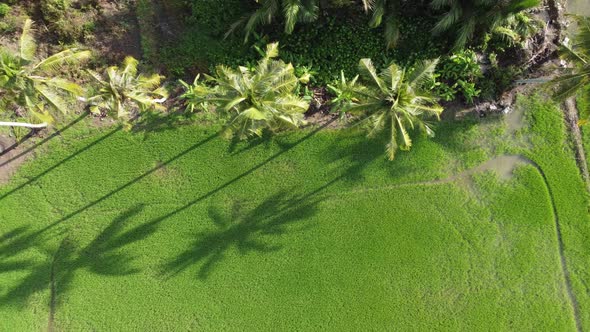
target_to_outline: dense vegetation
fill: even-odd
[[[352,98],[366,100],[350,108],[336,95],[338,107],[315,100],[319,108],[327,106],[334,112],[357,111],[349,114],[355,120],[364,120],[376,129],[396,123],[397,130],[391,130],[388,154],[391,160],[399,145],[406,151],[411,145],[408,128],[423,128],[432,136],[432,127],[423,123],[438,118],[442,109],[430,107],[440,98],[448,102],[456,100],[470,104],[481,98],[493,100],[507,88],[517,72],[500,68],[498,56],[523,46],[522,40],[531,37],[538,28],[526,10],[538,4],[530,0],[513,0],[494,5],[487,1],[455,1],[409,2],[400,0],[355,2],[303,0],[289,1],[266,0],[247,5],[240,1],[201,1],[156,5],[157,2],[139,1],[137,7],[144,60],[155,65],[163,59],[164,70],[173,75],[187,76],[186,60],[192,66],[207,65],[198,71],[196,82],[202,72],[214,72],[206,84],[192,86],[180,81],[186,90],[184,96],[190,111],[213,110],[222,121],[242,138],[248,137],[247,132],[262,135],[265,130],[275,131],[300,127],[317,89],[357,75],[357,63],[370,59],[375,73],[384,67],[383,78],[370,80],[383,90],[380,80],[392,82],[391,91],[360,98],[358,88]],[[51,123],[54,117],[50,109],[65,110],[64,97],[75,97],[86,102],[90,111],[99,116],[111,115],[127,121],[150,109],[158,109],[169,95],[162,86],[160,74],[143,75],[137,72],[138,62],[127,56],[122,69],[113,66],[103,69],[100,62],[93,62],[84,73],[75,68],[69,73],[88,85],[83,88],[62,78],[25,83],[15,74],[32,60],[34,41],[32,20],[26,19],[22,28],[20,58],[3,49],[0,92],[4,95],[2,110],[13,118],[23,116],[17,109],[24,108],[44,123]],[[53,37],[66,44],[74,42],[84,43],[90,36],[81,31],[94,23],[91,19],[100,7],[97,1],[43,0],[37,7],[45,24],[54,32]],[[189,5],[191,15],[179,15],[185,25],[192,25],[195,29],[184,29],[181,38],[161,38],[153,27],[158,11],[180,10]],[[52,74],[50,70],[64,70],[62,66],[90,53],[82,52],[74,58],[75,48],[67,48],[50,57],[52,67],[31,65],[29,78]],[[428,67],[428,74],[398,89],[393,81],[403,82],[405,73],[421,73],[425,61],[441,65]],[[265,54],[265,47],[283,45],[282,60],[268,62],[279,54]],[[391,109],[394,118],[375,113],[373,105],[380,104]],[[477,54],[493,64],[485,77]],[[52,82],[60,82],[59,91],[38,90]],[[171,47],[162,42],[162,50],[157,50],[159,42],[168,39],[179,46]],[[245,43],[235,35],[244,23]],[[232,101],[226,90],[230,84],[237,93]],[[391,78],[397,67],[402,67],[401,77]],[[216,81],[218,91],[209,90],[207,85]],[[413,91],[402,97],[393,96],[407,89]],[[375,33],[384,33],[386,42],[382,43]],[[443,45],[454,40],[452,51]],[[75,23],[80,19],[90,19],[85,25]],[[261,55],[265,58],[256,64],[256,58]],[[94,69],[104,70],[104,75],[98,74]],[[161,33],[171,33],[168,26]],[[266,62],[277,68],[266,68]],[[399,106],[394,100],[405,100]],[[284,25],[283,33],[276,25]],[[416,119],[427,116],[415,125]],[[277,91],[267,89],[278,85]],[[281,63],[284,70],[274,65]],[[243,83],[232,83],[235,78]]]

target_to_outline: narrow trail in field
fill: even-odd
[[[386,186],[367,188],[345,191],[341,191],[336,194],[330,195],[322,195],[323,198],[336,197],[348,194],[355,194],[374,191],[390,190],[398,188],[413,186],[431,186],[452,183],[456,181],[469,181],[472,175],[488,171],[492,171],[497,173],[501,179],[508,180],[512,177],[513,172],[518,166],[525,165],[529,165],[535,168],[541,176],[549,196],[552,211],[555,230],[557,246],[561,269],[563,277],[563,282],[572,311],[576,329],[578,332],[582,331],[582,326],[580,316],[579,305],[572,287],[570,273],[568,268],[564,250],[564,246],[559,217],[553,193],[545,173],[537,163],[523,155],[501,155],[484,162],[478,166],[466,170],[457,174],[441,179],[402,183]],[[318,189],[313,191],[313,195],[317,195],[321,191],[335,183],[341,179],[341,177],[337,177]]]
[[[580,316],[579,305],[572,287],[571,279],[564,252],[564,247],[560,223],[554,196],[545,173],[540,166],[532,161],[529,162],[535,167],[542,177],[549,194],[554,217],[555,228],[562,271],[564,276],[564,280],[571,307],[572,305],[574,319],[577,331],[582,332],[582,326]]]

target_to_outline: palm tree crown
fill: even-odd
[[[446,9],[447,11],[441,18],[433,29],[433,34],[441,34],[450,31],[455,32],[455,49],[461,49],[475,36],[477,31],[483,31],[488,32],[507,22],[506,19],[524,10],[539,6],[539,0],[432,0],[431,5],[435,9]]]
[[[236,70],[223,66],[217,66],[215,73],[215,77],[206,75],[206,82],[200,82],[198,76],[192,86],[183,82],[186,91],[182,98],[186,100],[189,109],[202,108],[206,104],[212,104],[221,115],[229,118],[227,128],[229,134],[237,134],[240,139],[252,135],[261,135],[264,130],[278,131],[285,129],[298,127],[304,123],[303,114],[309,107],[309,103],[298,95],[300,80],[295,74],[293,66],[275,58],[278,57],[278,43],[268,44],[265,55],[258,63],[256,67],[251,69],[240,67]]]
[[[28,118],[32,117],[45,123],[50,123],[54,120],[53,111],[68,113],[68,102],[72,97],[82,95],[83,91],[81,87],[74,83],[56,76],[56,70],[65,64],[75,64],[90,57],[90,51],[78,51],[74,49],[65,50],[41,60],[35,59],[37,45],[33,36],[33,20],[26,19],[19,42],[19,48],[17,52],[11,52],[5,49],[0,49],[0,113],[8,114],[12,117],[16,116]]]
[[[167,93],[165,89],[160,86],[162,76],[155,74],[148,77],[138,73],[138,61],[132,57],[126,57],[123,63],[122,67],[112,66],[106,69],[103,76],[91,70],[87,70],[98,84],[98,88],[88,100],[90,104],[90,110],[94,113],[99,113],[105,111],[115,117],[128,120],[139,112],[151,109],[163,109],[161,103],[165,101],[167,97]]]
[[[232,32],[238,27],[245,25],[246,41],[250,34],[256,30],[259,26],[271,24],[282,13],[284,22],[284,29],[287,34],[292,33],[297,22],[311,22],[317,19],[319,9],[318,0],[255,0],[260,5],[255,11],[239,20],[232,25],[226,36]]]
[[[437,104],[437,100],[426,86],[433,81],[433,74],[438,60],[424,62],[420,64],[413,70],[404,69],[392,64],[378,74],[370,59],[362,59],[359,64],[359,71],[366,85],[356,84],[356,78],[349,82],[343,80],[342,89],[344,95],[348,95],[349,104],[344,109],[357,116],[355,124],[367,127],[369,136],[373,136],[385,130],[389,132],[386,149],[389,160],[393,160],[398,149],[409,150],[413,144],[409,133],[409,129],[419,129],[424,131],[430,136],[434,136],[434,132],[427,120],[431,118],[438,119],[443,109]]]
[[[561,48],[561,56],[571,64],[570,68],[566,68],[564,73],[551,82],[557,86],[557,90],[555,93],[555,98],[561,101],[573,96],[583,87],[590,86],[590,17],[572,16],[578,25],[578,29],[570,45],[564,44]]]

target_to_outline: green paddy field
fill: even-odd
[[[434,140],[418,139],[411,153],[400,153],[394,162],[386,161],[381,140],[368,140],[360,134],[317,127],[303,132],[234,144],[217,136],[216,129],[192,126],[168,127],[164,121],[146,131],[127,132],[115,127],[88,130],[83,121],[37,147],[39,156],[24,165],[10,183],[0,186],[0,331],[96,331],[413,330],[455,330],[572,331],[590,328],[590,225],[588,197],[571,152],[559,110],[548,102],[533,98],[520,100],[525,126],[515,132],[501,120],[442,122]]]

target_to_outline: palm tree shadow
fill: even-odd
[[[386,139],[384,135],[380,135],[371,138],[367,138],[365,133],[356,128],[349,128],[339,139],[332,144],[324,151],[323,156],[326,160],[328,164],[344,165],[344,167],[338,166],[341,171],[339,179],[346,182],[355,183],[362,182],[365,178],[364,173],[366,168],[376,162],[386,162],[385,149]]]
[[[78,123],[88,116],[88,112],[84,112],[78,117],[62,127],[57,129],[47,137],[24,150],[4,161],[0,162],[0,167],[4,166],[28,154],[52,140],[54,138],[58,136]],[[33,129],[22,139],[16,142],[12,145],[6,148],[0,153],[0,157],[4,156],[17,148],[34,136],[40,130]]]
[[[242,140],[237,136],[232,137],[229,144],[228,152],[233,155],[237,155],[248,151],[258,147],[263,146],[269,148],[275,137],[269,132],[265,131],[262,136],[249,139],[246,141]]]
[[[12,286],[6,286],[0,287],[4,294],[0,298],[0,306],[6,306],[15,305],[24,306],[33,295],[50,288],[52,307],[69,291],[74,277],[78,270],[86,270],[96,275],[111,276],[121,276],[135,274],[140,272],[140,268],[134,266],[135,257],[122,249],[144,239],[156,232],[158,227],[158,222],[143,223],[130,229],[127,228],[128,221],[141,213],[143,209],[143,205],[138,205],[127,210],[115,218],[89,243],[82,247],[70,236],[65,236],[57,249],[48,249],[47,238],[38,232],[27,232],[20,227],[1,236],[7,243],[3,247],[4,255],[0,255],[0,274],[11,272],[22,272],[27,274],[18,283]],[[28,259],[14,259],[30,250],[42,251],[47,258],[40,262]],[[27,246],[23,245],[24,241],[28,242]]]
[[[214,225],[213,229],[195,234],[195,238],[191,246],[162,267],[164,275],[174,276],[194,265],[200,265],[197,275],[198,279],[207,279],[213,271],[226,257],[229,250],[234,250],[241,255],[245,255],[251,252],[270,253],[281,250],[283,246],[277,243],[276,239],[271,238],[293,232],[305,230],[313,226],[306,221],[317,212],[317,206],[320,200],[307,197],[292,197],[285,190],[273,195],[252,209],[246,209],[243,202],[236,201],[232,203],[231,211],[225,212],[217,207],[210,207],[209,215]]]
[[[192,125],[194,117],[192,113],[178,112],[174,112],[162,114],[163,113],[152,111],[147,111],[142,113],[140,117],[134,122],[131,131],[134,133],[144,133],[144,139],[147,139],[151,134],[174,130],[181,126]]]

